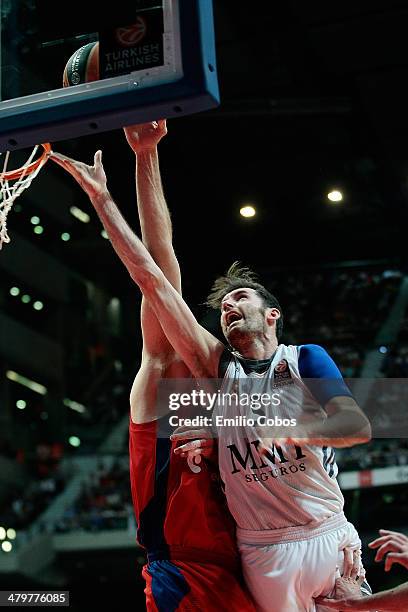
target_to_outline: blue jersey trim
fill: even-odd
[[[352,393],[344,381],[339,369],[333,360],[321,346],[313,344],[306,344],[298,347],[299,353],[298,358],[299,372],[304,382],[318,402],[323,406],[334,397],[339,396],[347,396],[352,397]]]
[[[171,440],[159,437],[156,441],[156,452],[155,475],[154,494],[146,506],[140,513],[137,535],[139,543],[148,550],[156,551],[160,550],[164,556],[168,555],[168,547],[164,533],[164,527],[167,508],[167,494],[170,465],[171,447]],[[143,478],[143,473],[136,477]]]
[[[174,612],[178,609],[182,599],[190,592],[190,587],[186,579],[179,568],[170,561],[164,560],[160,560],[149,563],[147,570],[152,577],[151,586],[153,597],[156,605],[159,612]]]

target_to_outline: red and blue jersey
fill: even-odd
[[[198,560],[195,553],[196,549],[209,560],[214,559],[223,564],[234,565],[238,555],[235,542],[235,525],[227,509],[226,503],[219,484],[217,464],[204,459],[200,464],[201,472],[195,473],[191,470],[186,459],[174,454],[175,444],[167,438],[157,437],[158,421],[141,424],[130,423],[130,473],[132,494],[137,526],[137,537],[139,544],[146,549],[149,559],[165,559],[178,558],[181,553],[186,561],[191,551],[191,560]]]
[[[148,563],[143,573],[147,583],[146,592],[149,610],[183,610],[202,609],[204,604],[207,612],[223,609],[249,611],[254,609],[240,581],[240,566],[235,540],[235,524],[227,509],[225,500],[219,484],[217,463],[204,459],[200,464],[201,471],[196,473],[191,470],[186,459],[174,454],[175,443],[170,442],[169,437],[159,437],[160,420],[142,424],[135,424],[130,420],[129,431],[130,473],[132,495],[137,527],[137,540],[147,551]]]

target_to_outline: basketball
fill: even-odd
[[[63,75],[63,87],[67,87],[97,80],[99,79],[99,42],[91,42],[77,49],[69,59],[65,67]]]

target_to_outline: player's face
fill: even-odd
[[[265,318],[265,308],[263,300],[253,288],[239,288],[227,294],[223,299],[221,303],[221,325],[224,335],[230,344],[234,347],[234,339],[236,340],[243,334],[256,334],[262,332],[265,328],[266,323]]]

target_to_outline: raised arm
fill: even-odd
[[[124,219],[107,189],[106,178],[101,159],[103,154],[99,150],[95,155],[93,166],[89,166],[60,154],[54,153],[51,158],[71,174],[87,194],[91,201],[107,232],[114,249],[152,307],[170,343],[195,377],[216,377],[218,372],[218,364],[224,345],[198,323],[189,308],[175,288],[171,285],[137,236],[133,233]]]
[[[138,211],[143,243],[164,275],[179,293],[181,293],[180,269],[172,246],[172,228],[170,216],[164,196],[160,172],[157,145],[167,132],[165,120],[127,127],[124,131],[128,143],[135,154],[135,173]],[[144,423],[161,416],[157,398],[158,383],[164,378],[184,378],[190,375],[188,368],[178,356],[167,339],[153,309],[147,300],[142,296],[141,313],[141,325],[143,344],[141,364],[133,383],[130,396],[131,416],[134,423]]]
[[[160,141],[167,133],[166,120],[162,120],[144,124],[123,128],[127,140],[136,157],[135,175],[136,179],[137,204],[143,243],[156,263],[163,272],[171,284],[181,293],[181,281],[179,264],[176,258],[172,242],[172,223],[163,190],[160,172],[157,146]]]
[[[167,132],[165,120],[128,127],[124,129],[126,138],[135,155],[135,170],[138,214],[140,222],[143,242],[152,257],[165,276],[180,294],[181,292],[181,281],[179,265],[175,255],[172,243],[172,224],[164,195],[160,173],[157,145]],[[166,363],[175,358],[174,350],[168,341],[150,304],[143,297],[141,311],[141,323],[143,339],[143,348],[142,361],[148,359],[160,360],[159,366],[166,367]],[[180,377],[189,375],[186,367],[184,372],[176,374]]]

